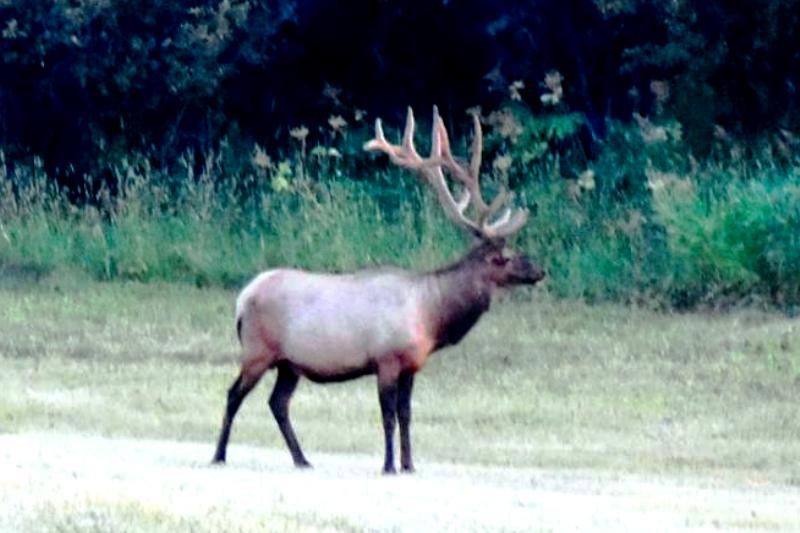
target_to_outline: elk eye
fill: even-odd
[[[491,257],[491,261],[493,265],[500,266],[502,266],[506,264],[509,260],[509,259],[503,256],[498,254]]]

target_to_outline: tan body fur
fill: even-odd
[[[402,369],[419,369],[434,347],[433,332],[425,325],[429,323],[424,309],[426,292],[419,276],[398,270],[373,271],[346,275],[323,274],[287,269],[267,271],[255,278],[241,293],[237,301],[237,317],[242,345],[242,365],[249,379],[257,380],[267,370],[283,359],[288,361],[303,375],[322,381],[357,373],[397,374]]]

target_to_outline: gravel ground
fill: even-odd
[[[314,454],[315,469],[299,471],[291,467],[288,452],[234,444],[229,449],[227,466],[209,466],[213,443],[203,443],[105,438],[93,436],[35,433],[27,434],[0,434],[0,531],[36,530],[44,508],[68,513],[79,502],[131,502],[143,508],[156,508],[175,517],[196,516],[223,508],[229,517],[266,516],[273,512],[298,518],[295,525],[310,517],[308,529],[316,529],[320,519],[355,530],[438,531],[609,531],[739,530],[800,531],[800,491],[799,487],[725,481],[708,478],[651,477],[604,472],[521,469],[426,463],[419,457],[416,475],[381,476],[379,456]]]

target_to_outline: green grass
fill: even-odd
[[[26,271],[42,275],[61,269],[78,270],[99,281],[187,282],[198,286],[235,287],[264,266],[289,265],[326,271],[343,271],[380,264],[423,269],[441,265],[462,251],[466,238],[446,219],[432,192],[409,172],[385,168],[385,162],[351,154],[349,158],[299,174],[291,159],[256,171],[246,160],[238,173],[212,164],[198,177],[187,159],[171,175],[148,164],[121,161],[115,177],[95,194],[73,197],[55,187],[39,167],[15,166],[13,177],[0,156],[0,271]],[[679,153],[664,149],[679,161],[658,166],[629,140],[608,144],[589,184],[572,179],[584,169],[560,167],[557,161],[529,166],[515,160],[512,173],[505,177],[489,173],[484,179],[485,194],[490,198],[501,183],[512,183],[517,194],[514,204],[530,208],[530,220],[510,245],[536,258],[549,272],[551,293],[559,297],[596,302],[643,303],[669,309],[726,308],[745,305],[771,306],[797,315],[800,303],[800,166],[781,167],[754,162],[743,166],[714,164],[680,165]],[[281,188],[270,187],[279,177]]]
[[[800,389],[800,330],[795,322],[778,314],[747,310],[723,314],[664,314],[645,309],[554,300],[540,289],[498,303],[461,345],[434,355],[417,380],[414,397],[416,461],[422,469],[426,461],[655,473],[688,473],[796,484],[800,481],[800,418],[796,415]],[[209,459],[222,415],[226,389],[237,374],[238,351],[232,319],[234,291],[175,284],[99,283],[62,272],[33,282],[6,275],[0,285],[0,428],[6,432],[53,430],[115,436],[148,437],[209,442]],[[292,406],[293,420],[307,455],[313,463],[316,452],[362,452],[374,455],[377,469],[381,460],[382,436],[374,379],[324,386],[302,381]],[[284,449],[284,445],[265,404],[274,376],[270,374],[241,408],[232,442]]]
[[[297,182],[290,191],[269,194],[253,183],[249,196],[234,197],[229,184],[189,178],[169,194],[158,177],[147,173],[128,176],[119,186],[117,197],[104,199],[100,208],[91,204],[75,204],[41,178],[22,179],[12,191],[11,181],[4,182],[0,163],[0,271],[47,273],[63,268],[81,272],[96,280],[118,280],[186,282],[201,286],[236,287],[264,265],[286,265],[340,271],[384,262],[427,268],[440,264],[462,247],[463,236],[444,217],[433,198],[409,187],[365,187],[353,181]]]

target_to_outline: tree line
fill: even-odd
[[[709,155],[716,135],[730,135],[745,140],[793,135],[799,124],[797,91],[800,80],[800,2],[793,0],[677,0],[669,3],[658,0],[437,0],[382,1],[286,0],[8,0],[0,3],[0,142],[7,164],[37,156],[49,173],[68,185],[103,170],[131,152],[144,153],[157,165],[168,165],[187,150],[203,153],[227,137],[261,144],[274,153],[287,145],[291,128],[310,126],[312,138],[333,114],[352,121],[356,114],[400,121],[407,104],[424,108],[437,103],[450,116],[463,117],[463,110],[478,105],[489,111],[508,98],[509,88],[535,112],[544,106],[542,81],[550,71],[563,75],[563,106],[583,115],[582,140],[587,146],[606,137],[609,120],[631,121],[633,116],[659,113],[677,120],[695,156]]]

